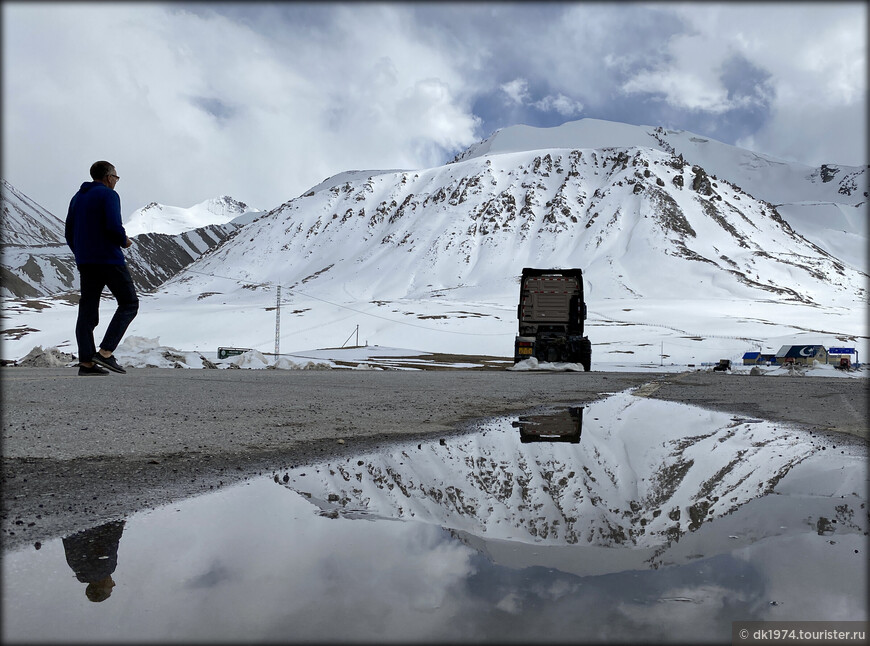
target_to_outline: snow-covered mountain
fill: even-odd
[[[707,173],[725,178],[756,198],[772,203],[794,229],[837,257],[856,266],[866,266],[868,180],[867,166],[859,167],[825,164],[818,168],[781,160],[726,144],[685,131],[646,126],[637,126],[594,119],[582,119],[551,128],[539,128],[521,125],[504,128],[456,157],[454,162],[481,156],[537,149],[635,147],[653,148],[680,156],[704,168]]]
[[[331,294],[352,293],[357,300],[428,299],[445,290],[494,295],[513,292],[522,266],[581,266],[590,285],[586,296],[680,298],[700,292],[715,298],[771,298],[814,304],[826,303],[834,292],[865,299],[865,275],[796,233],[771,204],[755,199],[727,180],[718,178],[672,154],[649,148],[535,150],[476,157],[435,169],[379,174],[308,193],[264,215],[248,227],[245,235],[204,256],[197,264],[197,272],[225,275],[228,267],[236,268],[242,281],[284,283],[291,291],[305,279],[307,290]],[[209,278],[197,278],[195,282],[211,285]]]
[[[867,167],[854,167],[829,164],[816,168],[793,162],[789,162],[703,137],[687,131],[648,126],[638,126],[587,118],[550,128],[539,128],[521,125],[501,129],[484,141],[474,145],[456,157],[453,162],[483,156],[541,149],[628,148],[652,148],[683,157],[688,163],[702,166],[709,174],[724,177],[755,197],[776,204],[822,201],[853,206],[868,201]]]
[[[144,207],[133,212],[124,222],[125,229],[131,237],[143,233],[158,233],[174,235],[215,224],[224,224],[233,221],[239,224],[244,224],[259,216],[259,210],[250,208],[247,204],[236,200],[229,196],[223,196],[218,198],[207,200],[188,208],[173,207],[152,202]]]
[[[56,295],[78,289],[78,279],[74,258],[65,241],[64,222],[3,180],[1,203],[2,207],[2,283],[0,290],[4,296],[28,298]],[[204,252],[222,242],[241,226],[255,217],[257,212],[245,212],[228,222],[206,224],[174,234],[148,232],[129,235],[135,243],[125,253],[133,278],[141,291],[151,290],[191,263]],[[245,206],[226,196],[202,204],[226,204],[228,210],[238,210]],[[204,221],[208,218],[200,213],[200,220]],[[224,214],[213,218],[224,219]]]
[[[22,245],[36,245],[65,243],[63,222],[27,196],[21,193],[3,178],[0,195],[0,242],[5,245],[17,244]]]
[[[501,356],[511,353],[519,273],[524,266],[583,268],[594,362],[630,358],[657,363],[662,354],[690,362],[740,356],[745,349],[773,348],[798,339],[827,345],[866,342],[866,168],[827,167],[809,169],[682,132],[584,119],[553,129],[507,128],[443,166],[419,170],[351,171],[331,177],[303,194],[255,218],[238,234],[206,252],[194,263],[161,286],[129,332],[180,348],[225,345],[271,350],[275,341],[277,286],[281,287],[280,339],[282,351],[338,346],[361,323],[361,338],[386,346]],[[40,324],[20,322],[20,326],[45,330],[48,308],[39,312]],[[44,334],[20,352],[55,343]],[[792,209],[794,225],[780,210]]]

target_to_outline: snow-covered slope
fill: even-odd
[[[278,283],[328,297],[367,302],[385,299],[431,300],[448,290],[465,298],[509,302],[515,297],[516,277],[523,266],[582,266],[588,283],[587,299],[638,297],[657,298],[776,299],[817,305],[866,298],[865,275],[795,233],[770,204],[756,200],[726,180],[711,178],[701,166],[690,166],[675,155],[648,148],[519,152],[472,158],[442,167],[413,172],[388,172],[310,192],[260,217],[246,228],[246,234],[206,255],[196,263],[197,276],[183,276],[183,290],[225,291],[228,267],[242,283]],[[167,291],[177,293],[182,276],[166,284]]]
[[[0,242],[5,245],[16,244],[36,246],[37,245],[65,244],[64,233],[64,225],[62,221],[28,197],[17,190],[5,180],[1,180],[3,185],[0,194],[0,231],[2,235]]]
[[[207,200],[188,208],[166,206],[153,202],[133,212],[130,217],[125,219],[125,229],[130,237],[143,233],[159,233],[173,235],[215,224],[225,224],[245,215],[245,222],[250,221],[260,213],[257,209],[252,209],[246,204],[226,195],[218,198]]]
[[[855,167],[827,164],[817,168],[782,160],[703,137],[687,131],[648,126],[638,126],[595,119],[582,119],[551,128],[539,128],[521,125],[504,128],[457,156],[454,162],[482,156],[540,149],[625,148],[641,147],[652,148],[682,156],[688,163],[701,165],[709,174],[723,177],[757,198],[777,204],[810,201],[822,201],[855,205],[868,200],[866,167]]]
[[[651,147],[680,156],[692,165],[701,165],[708,174],[726,179],[754,197],[772,203],[795,230],[834,255],[853,264],[858,261],[866,268],[868,177],[868,166],[859,167],[825,164],[818,168],[781,160],[726,144],[685,131],[648,126],[639,126],[594,119],[582,119],[551,128],[539,128],[521,125],[504,128],[456,157],[455,161],[490,155],[537,149],[629,147]]]

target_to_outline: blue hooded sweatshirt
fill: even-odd
[[[122,250],[128,238],[122,224],[119,195],[102,182],[84,182],[71,200],[65,224],[65,236],[68,245],[75,255],[76,264],[100,264],[125,265],[125,260]]]

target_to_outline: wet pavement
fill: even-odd
[[[130,516],[83,532],[4,553],[2,584],[3,641],[205,641],[676,642],[729,642],[733,620],[867,620],[867,445],[778,423],[621,393],[596,401],[491,420],[472,433],[403,444],[300,466],[291,465],[231,487]]]

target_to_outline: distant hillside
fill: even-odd
[[[78,290],[78,276],[73,255],[65,242],[63,221],[14,188],[4,180],[2,196],[2,263],[0,269],[2,295],[23,298],[43,297]],[[133,246],[124,252],[137,288],[141,291],[150,291],[189,265],[204,252],[220,244],[242,225],[238,221],[218,225],[212,224],[178,234],[145,233],[131,236],[134,242]]]

